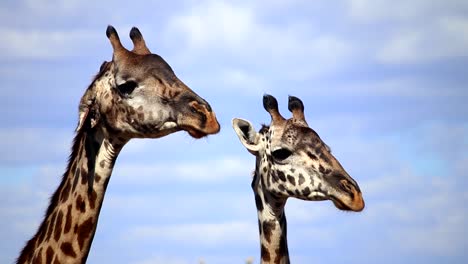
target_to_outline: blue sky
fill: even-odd
[[[33,235],[65,168],[76,124],[79,99],[103,60],[111,60],[112,50],[104,31],[109,23],[115,26],[127,48],[131,43],[127,36],[132,25],[140,28],[150,49],[165,58],[182,81],[211,103],[223,128],[218,135],[197,141],[180,132],[158,140],[133,140],[122,150],[109,185],[88,263],[155,263],[176,264],[197,263],[202,259],[207,263],[243,263],[250,256],[258,263],[259,247],[255,204],[250,184],[255,159],[240,144],[230,125],[233,116],[248,119],[258,128],[270,120],[261,103],[263,93],[270,93],[278,98],[283,115],[288,115],[286,104],[288,94],[298,96],[305,102],[307,121],[321,136],[352,177],[359,182],[366,201],[366,210],[359,214],[340,212],[329,202],[308,202],[289,199],[287,206],[289,248],[293,263],[466,263],[468,256],[468,73],[468,2],[459,0],[432,1],[372,0],[312,1],[152,1],[20,1],[1,1],[0,8],[0,72],[2,97],[0,125],[0,263],[12,263],[27,239]]]

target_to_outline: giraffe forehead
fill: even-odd
[[[272,148],[287,147],[293,150],[304,150],[312,148],[317,148],[324,144],[316,132],[310,128],[305,126],[299,125],[291,121],[292,122],[287,122],[287,126],[272,126],[270,130],[271,130],[272,144]]]
[[[308,127],[292,125],[293,126],[281,127],[268,127],[264,126],[260,131],[263,137],[266,144],[265,148],[268,150],[264,153],[269,156],[271,152],[283,148],[285,148],[291,151],[297,155],[295,159],[300,163],[309,164],[318,171],[320,163],[321,164],[326,167],[334,167],[337,165],[329,147],[322,141],[317,133],[312,129]],[[263,159],[266,161],[272,162],[271,158],[267,157]],[[271,140],[265,140],[269,138]]]
[[[138,82],[147,81],[154,81],[167,84],[171,86],[177,83],[178,79],[170,66],[163,58],[158,55],[154,54],[150,54],[146,55],[141,55],[131,59],[125,63],[116,67],[117,78],[124,81],[129,80],[134,80]]]

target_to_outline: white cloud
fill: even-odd
[[[131,262],[137,264],[189,264],[210,264],[214,263],[219,264],[229,264],[250,263],[254,263],[255,258],[251,257],[245,257],[249,254],[242,255],[244,254],[238,252],[234,252],[232,249],[231,252],[227,252],[221,255],[216,255],[199,253],[203,255],[201,256],[185,258],[178,256],[173,256],[163,253],[158,254],[154,252],[153,257],[147,258],[141,261]],[[256,257],[259,254],[255,254]]]
[[[424,35],[422,32],[414,31],[410,31],[405,33],[400,32],[390,38],[390,40],[383,47],[380,51],[377,57],[380,61],[389,63],[408,62],[420,60],[425,58],[425,56],[428,56],[427,52],[431,47],[426,46],[424,52],[418,52],[417,49],[422,48],[420,44],[424,44]]]
[[[85,30],[53,30],[4,28],[0,28],[0,33],[4,40],[0,44],[0,56],[4,58],[43,59],[66,57],[72,57],[76,56],[80,49],[83,52],[97,43],[103,38],[102,34],[93,31]]]
[[[447,48],[452,56],[463,55],[468,56],[468,16],[447,16],[441,18],[437,21],[436,28],[440,33],[438,37],[440,37],[442,42],[448,42]],[[436,33],[437,35],[437,31],[432,33]]]
[[[436,122],[428,122],[420,127],[409,130],[409,135],[414,142],[414,146],[416,151],[430,155],[434,155],[439,159],[452,165],[452,162],[456,162],[465,158],[467,154],[466,150],[468,149],[468,124],[464,123]],[[450,166],[451,168],[455,168],[455,166]]]
[[[242,69],[236,68],[225,68],[219,75],[219,82],[226,86],[222,88],[223,93],[228,89],[246,94],[246,95],[257,96],[262,94],[268,89],[267,80],[265,80],[259,76]]]
[[[65,161],[69,154],[69,150],[71,146],[73,131],[67,131],[63,129],[43,128],[5,128],[0,130],[0,149],[5,150],[0,152],[0,162],[5,164],[19,163],[23,164],[45,162],[53,160],[61,160]]]
[[[349,0],[349,5],[350,9],[349,9],[351,17],[359,20],[366,21],[372,21],[391,18],[394,19],[400,19],[407,18],[415,16],[419,12],[423,12],[422,7],[428,8],[429,4],[424,5],[424,4],[421,5],[422,2],[428,2],[426,1],[399,1],[377,0],[372,1],[368,0]]]
[[[460,56],[468,56],[468,42],[467,38],[468,24],[466,16],[468,5],[466,1],[456,0],[442,1],[444,0],[428,1],[421,0],[411,1],[397,1],[379,0],[375,1],[365,0],[349,0],[348,5],[348,12],[353,22],[364,23],[365,26],[370,25],[374,29],[376,25],[382,30],[374,33],[374,39],[369,50],[376,50],[375,58],[378,62],[392,64],[425,63],[441,59],[454,58]]]
[[[52,10],[69,13],[76,11],[76,9],[80,8],[84,6],[83,1],[73,0],[67,0],[63,1],[59,0],[26,0],[17,2],[23,2],[25,8],[33,10],[40,13],[46,13],[50,15],[53,14]]]
[[[243,220],[251,220],[254,222],[256,212],[253,193],[251,192],[248,179],[246,181],[245,188],[236,190],[225,185],[220,185],[218,189],[211,188],[207,189],[202,192],[196,190],[177,193],[171,192],[163,192],[169,187],[163,186],[151,186],[151,193],[145,192],[143,188],[126,191],[130,194],[125,194],[113,192],[108,193],[104,206],[107,210],[112,211],[121,212],[122,216],[142,215],[148,222],[159,221],[166,221],[185,220],[188,216],[195,221],[197,219],[205,219],[215,212],[219,216],[228,216]],[[167,203],[170,199],[170,205]]]
[[[171,241],[200,246],[217,247],[238,243],[248,243],[254,245],[258,242],[258,228],[256,223],[237,221],[229,221],[231,222],[211,223],[197,223],[168,225],[148,226],[141,226],[132,228],[123,235],[122,239],[129,240],[144,240],[156,238],[164,240]]]
[[[391,1],[387,0],[348,0],[349,13],[351,17],[359,21],[372,23],[384,21],[390,22],[403,21],[433,18],[434,16],[443,15],[450,13],[456,13],[464,10],[468,10],[468,5],[466,1],[460,0],[431,0],[433,1],[419,0],[408,1],[400,0],[395,0]]]
[[[170,24],[171,30],[176,30],[180,31],[187,36],[191,46],[195,48],[201,48],[205,46],[210,46],[217,42],[220,45],[227,45],[227,48],[237,47],[247,41],[251,33],[251,27],[255,26],[253,10],[247,7],[235,6],[223,1],[206,1],[200,5],[195,6],[183,15],[174,16]]]
[[[11,232],[17,235],[12,243],[23,243],[19,238],[25,240],[31,236],[37,229],[42,219],[49,202],[49,198],[59,183],[60,176],[56,175],[54,180],[49,175],[45,175],[39,172],[26,179],[15,179],[16,181],[12,183],[4,183],[2,178],[2,185],[0,189],[0,209],[0,218],[6,220],[1,226],[1,233]],[[18,177],[19,175],[13,174],[8,175],[2,175],[2,177]]]
[[[329,217],[334,214],[337,209],[335,209],[331,202],[326,201],[318,202],[305,201],[296,199],[289,199],[286,208],[286,213],[288,221],[293,225],[296,224],[300,224],[303,226],[311,226],[315,224],[313,223],[319,222],[324,219]]]
[[[466,175],[466,174],[468,171],[468,157],[461,157],[457,162],[456,160],[454,164],[455,170],[455,172],[457,176],[461,177],[462,175]]]
[[[183,162],[179,161],[161,162],[157,162],[150,164],[146,164],[127,163],[119,165],[115,168],[118,173],[118,182],[128,184],[135,183],[135,178],[139,179],[135,184],[142,184],[168,182],[185,181],[196,183],[207,183],[222,182],[227,180],[245,176],[253,170],[252,162],[236,157],[219,157],[212,159],[208,159],[200,161],[189,161]]]
[[[436,192],[429,197],[422,195],[414,200],[409,202],[410,204],[402,207],[408,208],[408,213],[412,216],[409,220],[415,219],[412,221],[399,221],[400,226],[391,228],[392,232],[392,236],[396,243],[405,251],[431,252],[435,255],[456,255],[463,251],[466,244],[466,238],[468,234],[465,227],[468,223],[468,216],[466,210],[463,205],[467,203],[466,194],[461,194],[456,191],[445,192],[441,193],[436,188]]]
[[[232,3],[215,1],[205,1],[191,9],[186,10],[174,16],[168,23],[167,34],[171,35],[173,39],[179,37],[186,42],[186,51],[181,56],[181,60],[187,61],[196,57],[216,56],[218,55],[242,62],[247,62],[249,66],[258,68],[270,76],[279,75],[283,78],[303,80],[311,75],[318,74],[341,67],[347,63],[353,49],[352,43],[332,34],[319,33],[316,25],[307,21],[291,21],[279,26],[263,21],[260,12],[253,3],[236,5]]]
[[[434,23],[428,23],[419,27],[409,26],[392,35],[378,52],[377,57],[378,60],[385,63],[417,63],[430,61],[447,58],[454,58],[458,56],[468,56],[468,38],[466,37],[468,33],[468,19],[457,17],[446,17]]]
[[[17,255],[28,239],[34,234],[43,218],[44,211],[47,208],[49,197],[43,194],[44,190],[41,186],[34,185],[31,181],[20,185],[7,184],[0,187],[0,217],[3,221],[0,227],[0,233],[5,234],[4,236],[9,237],[9,244],[1,248],[0,260],[3,262],[11,262]],[[17,175],[7,175],[14,178]]]
[[[344,84],[327,85],[327,89],[316,89],[305,91],[306,95],[323,96],[335,97],[337,93],[341,96],[360,97],[370,96],[391,97],[421,98],[430,97],[438,98],[451,97],[468,96],[468,90],[455,84],[450,83],[424,79],[417,76],[410,76],[408,77],[394,77],[384,78],[377,80],[361,80]]]
[[[170,256],[153,256],[155,257],[150,257],[140,261],[134,262],[134,264],[185,264],[192,263],[187,260],[182,258]]]
[[[468,223],[468,216],[464,205],[468,202],[466,192],[459,189],[457,181],[450,181],[440,176],[419,175],[412,172],[403,172],[361,182],[365,197],[368,201],[363,225],[383,223],[387,223],[387,227],[380,231],[380,237],[388,237],[392,240],[387,242],[405,252],[430,252],[434,255],[456,255],[461,253],[466,242],[467,235],[464,228]]]

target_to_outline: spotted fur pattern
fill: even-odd
[[[348,174],[331,152],[330,148],[324,143],[316,132],[308,126],[303,113],[304,108],[302,103],[298,98],[290,97],[288,109],[293,113],[293,117],[285,120],[278,111],[278,105],[274,97],[265,94],[264,101],[264,108],[271,114],[272,120],[270,126],[263,126],[257,133],[249,122],[241,119],[233,119],[233,126],[241,142],[256,158],[256,165],[252,185],[257,209],[260,239],[260,255],[262,263],[290,263],[287,242],[287,224],[284,209],[287,199],[291,197],[309,201],[332,200],[337,208],[343,210],[361,211],[364,207],[364,201],[358,185]]]
[[[135,44],[135,53],[126,50],[117,44],[118,38],[114,28],[108,27],[107,34],[114,48],[114,61],[103,63],[98,74],[86,91],[79,104],[79,121],[76,135],[66,171],[58,188],[53,195],[43,221],[35,235],[28,241],[17,259],[17,263],[85,263],[92,243],[105,193],[117,156],[125,144],[132,138],[157,138],[182,130],[197,138],[217,133],[220,129],[219,124],[209,104],[179,80],[166,62],[158,55],[150,54],[143,41],[138,29],[132,29],[131,37]]]

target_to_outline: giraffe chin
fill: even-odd
[[[207,136],[207,134],[199,131],[198,130],[190,129],[186,129],[186,130],[190,136],[196,139],[199,139]]]
[[[208,136],[208,134],[194,128],[190,126],[184,125],[180,126],[178,126],[179,129],[185,131],[192,137],[196,139],[199,139]]]
[[[185,131],[192,137],[196,139],[199,139],[208,136],[208,134],[194,128],[190,126],[184,125],[178,125],[177,123],[173,122],[167,122],[159,129],[166,130],[181,131]]]
[[[354,211],[349,207],[347,206],[342,202],[337,199],[331,199],[331,200],[335,206],[337,208],[344,211]]]
[[[344,202],[335,197],[330,197],[330,200],[334,203],[335,207],[339,209],[339,210],[348,211],[360,212],[361,211],[364,209],[364,203],[362,199],[358,201],[352,201],[350,205],[345,204]]]

